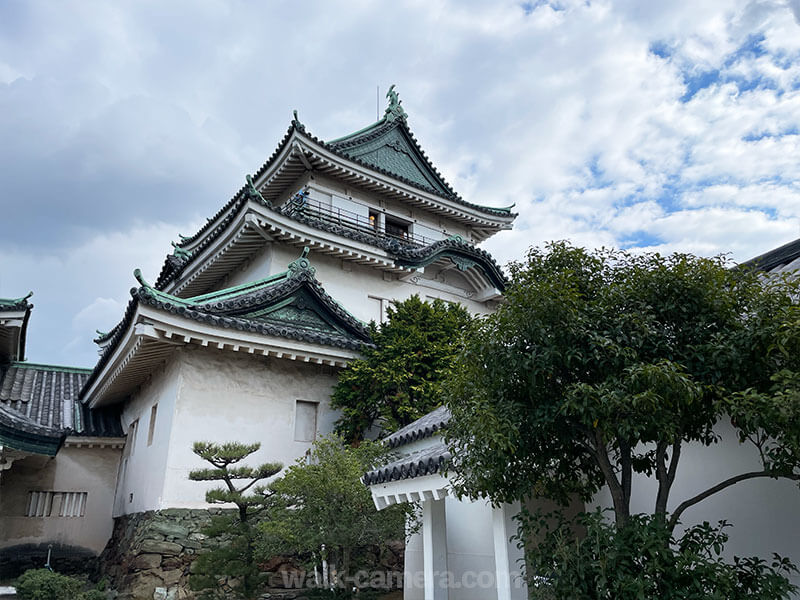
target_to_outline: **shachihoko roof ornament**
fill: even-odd
[[[406,121],[408,116],[401,105],[402,101],[399,98],[398,94],[394,89],[396,85],[392,84],[387,92],[386,97],[389,101],[389,105],[385,111],[385,117],[387,121],[393,121],[398,119]]]

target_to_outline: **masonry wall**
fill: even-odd
[[[0,496],[0,563],[10,568],[15,562],[22,566],[42,566],[46,559],[48,545],[53,544],[53,561],[62,563],[71,557],[82,561],[100,554],[110,536],[113,527],[112,512],[115,482],[121,450],[115,448],[79,447],[67,445],[54,457],[31,456],[14,462],[10,470],[4,471]],[[58,516],[57,505],[51,516],[26,516],[30,492],[86,492],[84,516]]]

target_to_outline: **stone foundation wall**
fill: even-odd
[[[160,511],[149,511],[116,518],[112,535],[100,558],[99,565],[101,576],[106,577],[111,588],[119,592],[119,600],[154,600],[154,594],[172,600],[192,598],[188,590],[188,577],[192,562],[205,537],[200,531],[209,523],[212,514],[219,513],[220,509],[199,510],[179,509],[168,509]]]
[[[189,589],[188,580],[196,554],[202,550],[206,537],[201,531],[209,524],[211,516],[223,512],[218,508],[204,509],[169,509],[139,513],[116,518],[112,536],[98,561],[100,576],[107,579],[109,588],[117,590],[119,600],[188,600],[196,597]],[[362,564],[367,562],[374,570],[390,574],[390,581],[400,582],[404,564],[404,544],[398,541],[380,551],[376,548],[363,548],[359,553]],[[296,575],[302,573],[299,561],[289,557],[279,557],[268,561],[263,566],[264,570],[277,574],[270,578],[272,585],[281,586],[284,581],[297,581]],[[269,589],[266,598],[299,598],[298,590]]]

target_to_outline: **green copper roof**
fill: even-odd
[[[14,299],[8,299],[0,298],[0,310],[24,310],[32,307],[27,300],[33,295],[33,292],[29,292],[26,296]]]
[[[290,326],[328,335],[348,337],[353,336],[362,342],[367,341],[366,330],[363,324],[327,295],[314,278],[315,271],[307,257],[310,249],[305,248],[301,256],[290,264],[287,270],[257,281],[189,298],[180,298],[158,290],[146,282],[137,268],[134,274],[142,287],[137,293],[140,298],[155,301],[158,305],[182,310],[183,314],[192,314],[196,311],[222,318],[234,318],[248,321]],[[298,285],[305,282],[309,285]]]
[[[401,106],[401,102],[392,85],[386,95],[390,102],[383,117],[378,121],[358,131],[330,141],[326,145],[338,153],[398,177],[443,197],[463,202],[430,161],[409,129],[407,122],[407,115]],[[473,205],[480,210],[510,215],[513,206],[501,208]]]

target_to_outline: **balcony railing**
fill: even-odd
[[[397,239],[414,246],[425,246],[440,240],[408,231],[403,231],[400,224],[394,226],[390,223],[388,229],[385,223],[380,223],[377,218],[366,217],[361,214],[314,200],[302,193],[298,193],[288,202],[287,209],[288,214],[300,214],[304,216],[317,219],[381,238]],[[412,224],[408,224],[409,229]]]

